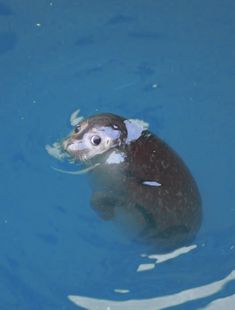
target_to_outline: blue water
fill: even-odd
[[[0,135],[1,141],[0,164],[1,177],[0,258],[0,309],[5,310],[112,309],[232,309],[235,302],[235,205],[235,164],[234,160],[235,142],[235,60],[234,56],[235,4],[233,0],[180,1],[166,0],[93,1],[77,0],[50,0],[30,1],[0,0]],[[60,164],[46,153],[45,146],[66,135],[70,131],[69,116],[78,107],[84,116],[100,112],[110,112],[148,121],[151,130],[163,138],[179,153],[190,168],[200,188],[204,211],[202,227],[196,239],[186,253],[162,262],[150,257],[145,248],[128,240],[113,223],[102,221],[89,206],[90,187],[86,176],[73,176],[60,174],[50,168]],[[148,263],[146,270],[138,270]]]

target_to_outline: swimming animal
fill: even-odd
[[[145,123],[137,120],[131,120],[124,117],[109,113],[105,113],[88,117],[77,122],[73,120],[74,128],[71,134],[59,143],[61,153],[65,154],[76,163],[83,163],[86,167],[85,171],[89,171],[92,189],[91,205],[103,220],[114,220],[127,229],[136,240],[146,242],[152,242],[163,248],[169,248],[176,247],[191,241],[200,226],[202,215],[202,206],[200,194],[196,183],[191,173],[182,160],[171,147],[158,137],[149,131]],[[81,174],[75,171],[71,174]]]

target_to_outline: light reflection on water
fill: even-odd
[[[169,307],[176,306],[190,301],[197,300],[213,295],[219,292],[223,289],[225,285],[234,280],[235,280],[235,270],[233,270],[228,276],[218,281],[213,282],[209,284],[185,290],[175,294],[154,298],[138,300],[116,301],[110,300],[98,299],[86,297],[73,295],[69,295],[68,298],[75,304],[86,308],[92,310],[96,309],[99,310],[117,310],[121,309],[126,310],[134,309],[139,310],[145,309],[152,310],[161,309],[165,309]],[[220,309],[221,306],[225,307],[225,305],[230,307],[234,303],[235,299],[235,295],[232,296],[215,300],[203,309]]]
[[[155,268],[156,264],[159,264],[177,257],[181,255],[185,254],[191,251],[196,248],[197,248],[197,245],[193,245],[186,247],[182,247],[171,252],[166,254],[159,254],[146,256],[150,259],[154,259],[155,261],[154,263],[144,264],[140,264],[138,267],[137,272],[139,272],[149,270]],[[144,253],[141,257],[145,257]]]

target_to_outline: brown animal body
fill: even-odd
[[[173,248],[191,241],[200,226],[202,214],[201,199],[195,180],[181,158],[166,143],[137,123],[119,116],[111,114],[98,114],[81,121],[70,136],[63,141],[63,148],[75,161],[81,161],[89,167],[94,166],[90,173],[92,181],[92,192],[91,202],[92,206],[104,220],[115,220],[124,227],[139,241],[152,242],[161,248]]]

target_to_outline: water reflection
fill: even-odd
[[[234,280],[235,280],[235,270],[233,270],[228,276],[218,281],[213,282],[206,285],[201,286],[185,290],[175,294],[159,297],[148,299],[136,300],[118,301],[99,299],[80,296],[72,295],[68,296],[69,300],[78,306],[84,307],[84,308],[92,310],[94,309],[99,310],[115,310],[119,309],[128,310],[134,309],[139,310],[145,309],[152,310],[161,309],[165,309],[169,307],[180,305],[187,302],[204,298],[215,294],[219,292],[223,289],[225,285]],[[218,306],[222,306],[223,300],[219,299],[209,305],[208,309],[219,309]],[[223,301],[228,305],[232,305],[235,299],[235,295],[227,298]]]
[[[179,256],[187,253],[191,251],[196,248],[197,248],[197,245],[193,245],[186,247],[182,247],[171,252],[166,254],[159,254],[146,256],[148,255],[144,254],[143,253],[142,257],[147,257],[150,259],[154,259],[155,261],[154,263],[140,264],[138,267],[137,272],[145,271],[148,270],[152,269],[156,267],[156,265],[175,258]]]
[[[230,296],[229,297],[216,299],[216,300],[210,303],[207,307],[206,307],[202,309],[212,310],[227,309],[233,309],[235,304],[235,294]]]

